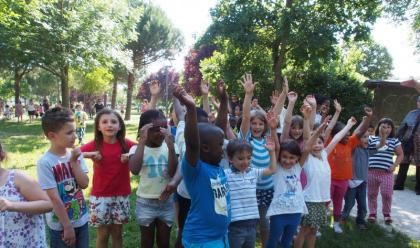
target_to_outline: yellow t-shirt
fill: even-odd
[[[75,116],[76,128],[84,127],[85,129],[86,125],[86,121],[88,120],[88,114],[87,116],[86,112],[82,111],[76,111]]]

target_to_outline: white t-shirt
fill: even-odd
[[[267,216],[271,216],[275,215],[286,214],[299,213],[306,214],[307,210],[303,195],[300,179],[300,175],[302,170],[301,165],[297,164],[290,168],[291,169],[286,169],[280,165],[278,165],[278,171],[273,175],[274,185],[274,196],[267,213]]]
[[[35,111],[35,109],[34,105],[30,104],[28,104],[27,107],[27,111]]]
[[[308,158],[303,167],[305,173],[307,178],[307,183],[304,189],[304,197],[306,202],[326,202],[330,201],[331,170],[328,161],[328,156],[325,150],[322,150],[321,155],[321,159],[317,158],[311,154],[309,154]]]

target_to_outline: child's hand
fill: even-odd
[[[277,128],[278,126],[278,119],[272,111],[271,111],[269,112],[268,112],[266,117],[268,126],[269,126],[271,130],[272,128],[272,130]]]
[[[122,163],[124,163],[128,162],[129,158],[128,153],[124,153],[126,154],[121,154],[121,157],[120,158]]]
[[[62,239],[67,246],[72,246],[74,245],[76,240],[74,228],[70,225],[69,227],[64,227],[62,237]]]
[[[270,152],[274,152],[275,150],[275,145],[274,141],[271,137],[267,137],[266,140],[265,148]]]
[[[10,201],[2,197],[0,197],[0,212],[3,212],[8,211],[12,209],[13,202]]]
[[[246,94],[253,94],[253,93],[258,82],[253,83],[252,79],[252,75],[246,73],[243,77],[242,81],[240,82],[242,85]]]
[[[389,172],[394,172],[396,168],[396,165],[394,164],[389,168]]]
[[[200,90],[202,95],[208,95],[209,91],[209,87],[207,82],[206,81],[202,81],[200,85]]]
[[[337,113],[338,111],[340,113],[342,111],[342,107],[341,104],[336,100],[338,99],[334,99],[334,107]]]
[[[274,90],[272,93],[272,95],[270,97],[271,104],[274,106],[277,102],[280,94],[278,90]]]
[[[348,121],[347,124],[350,125],[355,126],[353,125],[357,124],[357,122],[356,118],[352,116]]]
[[[368,107],[364,107],[364,111],[366,115],[366,116],[370,117],[373,115],[373,111],[372,108]]]
[[[145,125],[141,128],[140,133],[140,142],[143,142],[144,145],[146,141],[147,141],[149,129],[153,127],[153,123],[149,123]]]
[[[288,92],[287,97],[289,102],[294,103],[297,101],[298,96],[296,92],[290,91],[292,92]]]
[[[150,92],[152,96],[157,96],[160,92],[160,85],[159,81],[155,80],[153,80],[150,84]]]
[[[173,96],[177,98],[181,103],[187,107],[195,107],[195,103],[193,97],[188,94],[187,93],[183,87],[179,85],[174,85],[173,88],[172,93],[173,91]]]
[[[159,198],[160,201],[165,201],[169,198],[171,194],[175,192],[177,188],[177,185],[175,183],[171,182],[170,181],[162,191]]]
[[[305,100],[313,109],[317,109],[316,108],[317,103],[315,97],[312,95],[307,95],[305,99]]]
[[[165,136],[164,137],[165,143],[169,146],[167,147],[173,146],[173,138],[171,132],[168,130],[170,129],[160,128],[160,133]]]
[[[304,104],[301,108],[301,112],[305,120],[306,119],[310,119],[313,109],[310,105]]]
[[[99,151],[96,151],[92,152],[83,152],[84,159],[85,158],[89,158],[95,161],[98,161],[102,159],[102,157]]]
[[[285,92],[287,94],[289,91],[289,85],[288,80],[286,76],[284,76],[283,79],[283,92]]]
[[[82,153],[80,149],[81,148],[75,148],[71,151],[71,155],[70,160],[72,162],[76,162]]]

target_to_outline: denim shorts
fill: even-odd
[[[255,247],[256,239],[256,227],[258,219],[254,219],[256,220],[250,220],[238,221],[230,223],[228,231],[228,235],[230,247],[234,247],[251,248]]]
[[[226,234],[223,238],[217,240],[211,241],[204,243],[193,243],[187,242],[184,238],[182,241],[183,246],[186,248],[227,248],[231,247],[229,245],[228,239]]]
[[[63,231],[58,231],[50,229],[50,247],[53,248],[75,248],[73,247],[82,248],[88,248],[89,246],[89,238],[88,223],[86,223],[86,224],[80,227],[76,228],[74,228],[76,237],[76,242],[74,246],[67,246],[62,239],[62,237]]]
[[[143,198],[138,196],[136,202],[136,217],[137,221],[140,226],[148,226],[152,223],[157,219],[158,219],[166,223],[169,227],[173,224],[174,218],[174,206],[172,197],[168,198],[168,200],[164,201],[160,201],[159,199],[155,199]]]

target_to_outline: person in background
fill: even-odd
[[[105,108],[104,103],[103,105],[102,99],[98,99],[94,106],[95,112],[97,115],[98,113],[98,112]]]

